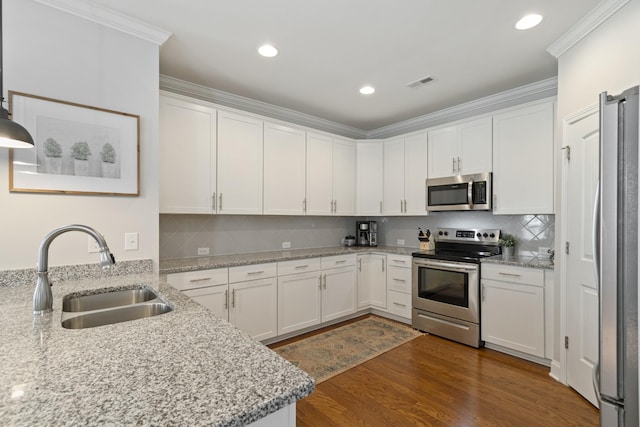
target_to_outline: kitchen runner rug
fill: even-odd
[[[292,363],[315,378],[317,384],[386,352],[423,334],[407,325],[391,321],[375,316],[366,318],[296,342],[272,349]]]

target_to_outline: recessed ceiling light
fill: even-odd
[[[530,14],[523,17],[515,24],[515,28],[519,30],[524,30],[532,28],[538,25],[542,21],[543,17],[538,14]]]
[[[258,49],[259,54],[265,57],[269,58],[274,57],[278,54],[278,50],[274,47],[272,45],[267,44],[260,46]]]
[[[364,95],[369,95],[374,93],[376,89],[370,86],[365,86],[360,89],[360,93]]]

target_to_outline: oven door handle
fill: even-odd
[[[440,269],[444,269],[452,271],[463,272],[473,272],[478,270],[478,266],[474,264],[467,267],[462,265],[451,263],[441,262],[437,262],[421,261],[416,263],[417,266],[428,267]]]
[[[468,183],[467,195],[468,199],[468,204],[470,209],[473,209],[474,205],[473,200],[473,186],[474,182],[472,178]]]

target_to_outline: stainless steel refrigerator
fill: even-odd
[[[600,404],[600,424],[604,427],[637,427],[639,422],[638,411],[638,191],[638,128],[639,124],[638,91],[637,85],[616,96],[610,96],[605,92],[600,95],[600,171],[598,196],[595,207],[594,235],[596,275],[599,287],[599,362],[594,371],[594,384]]]

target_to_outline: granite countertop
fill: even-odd
[[[386,246],[368,247],[353,247],[337,246],[331,247],[287,250],[252,253],[248,253],[174,259],[160,260],[160,274],[166,274],[238,266],[309,258],[338,255],[365,253],[388,253],[400,255],[410,255],[419,248]]]
[[[508,265],[524,267],[534,268],[549,269],[554,270],[554,262],[548,258],[531,257],[519,256],[513,256],[506,259],[503,258],[501,254],[497,256],[489,257],[482,259],[482,263],[490,263]]]
[[[0,417],[3,425],[186,425],[239,426],[255,421],[308,395],[315,389],[313,378],[227,322],[217,317],[152,274],[134,274],[125,276],[54,283],[54,313],[39,317],[32,316],[33,286],[0,287],[0,340],[2,347],[0,354],[0,388],[1,392]],[[164,300],[175,308],[172,312],[149,318],[93,328],[73,330],[61,328],[62,296],[75,292],[85,292],[108,287],[129,287],[141,284],[157,289]]]

